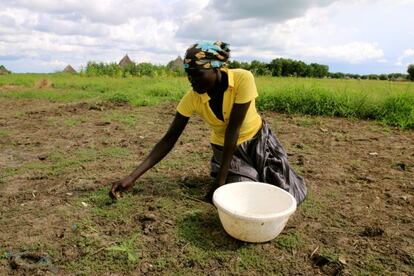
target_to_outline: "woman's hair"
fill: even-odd
[[[184,61],[184,69],[200,69],[219,68],[225,65],[230,56],[229,44],[220,41],[212,42],[208,41],[205,41],[194,44],[188,48],[185,54]]]

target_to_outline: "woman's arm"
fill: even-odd
[[[144,160],[131,174],[120,181],[113,183],[111,190],[109,194],[114,199],[118,197],[118,193],[126,190],[131,188],[136,180],[148,170],[151,168],[164,158],[171,150],[187,125],[189,118],[184,116],[177,112],[176,113],[175,117],[165,135],[161,139],[153,148],[149,154]]]
[[[219,186],[224,185],[227,177],[229,167],[234,153],[237,147],[237,141],[239,137],[240,128],[245,118],[246,114],[251,102],[248,102],[243,104],[234,104],[231,112],[228,125],[225,134],[225,138],[222,158],[219,172],[218,173],[216,181],[216,188]]]

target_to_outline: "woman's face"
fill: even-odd
[[[200,94],[206,93],[209,89],[213,88],[216,82],[217,78],[217,74],[215,70],[213,69],[186,69],[187,76],[189,80],[194,91]]]

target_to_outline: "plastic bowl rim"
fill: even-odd
[[[213,204],[218,210],[223,212],[231,216],[236,217],[240,219],[252,221],[269,221],[274,220],[278,218],[284,217],[288,217],[296,211],[297,205],[296,199],[288,192],[279,187],[271,184],[260,182],[246,181],[242,181],[244,182],[239,182],[229,183],[217,188],[213,195]],[[217,202],[216,196],[216,192],[222,190],[225,186],[232,185],[237,185],[241,183],[246,183],[257,185],[270,186],[274,188],[278,189],[287,195],[291,198],[294,204],[288,208],[276,214],[268,215],[261,215],[251,216],[233,209],[228,208],[224,208],[222,205]]]

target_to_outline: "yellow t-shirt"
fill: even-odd
[[[240,129],[240,133],[237,142],[238,145],[254,137],[262,125],[262,120],[256,109],[255,103],[255,99],[258,95],[255,83],[254,78],[251,72],[243,69],[234,69],[222,68],[221,70],[228,74],[228,89],[224,92],[223,101],[223,114],[224,122],[217,118],[211,109],[208,102],[210,98],[207,93],[199,94],[191,90],[183,97],[177,107],[177,111],[183,116],[190,117],[194,112],[200,115],[212,131],[211,133],[210,142],[217,145],[223,146],[224,142],[225,132],[228,124],[231,111],[234,103],[241,104],[251,101],[250,105]]]

